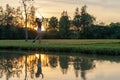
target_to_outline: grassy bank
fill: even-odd
[[[111,40],[107,39],[103,40],[102,39],[94,40],[95,39],[87,40],[51,40],[47,39],[49,40],[41,40],[43,41],[39,44],[37,41],[34,45],[31,40],[28,40],[28,42],[26,42],[23,40],[0,40],[0,49],[15,50],[26,50],[35,51],[33,50],[43,51],[48,52],[46,51],[59,52],[75,52],[79,53],[94,54],[98,54],[103,55],[101,54],[108,55],[120,55],[120,40]]]

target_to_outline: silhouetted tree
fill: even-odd
[[[37,25],[35,23],[35,17],[36,19],[35,14],[35,7],[33,5],[30,9],[28,16],[28,20],[29,28],[34,29]]]
[[[109,34],[110,32],[110,37],[113,39],[120,39],[120,23],[118,22],[116,23],[110,23],[109,27],[110,25],[109,29],[110,28]]]
[[[94,25],[95,18],[91,15],[89,13],[88,14],[86,10],[87,6],[85,4],[81,9],[81,18],[80,22],[81,20],[81,25],[83,28],[91,26],[93,23]]]
[[[60,37],[63,38],[68,38],[69,34],[70,22],[69,17],[67,13],[67,11],[63,11],[63,12],[60,19],[59,24],[59,29]]]
[[[75,33],[76,38],[79,38],[79,35],[81,27],[81,16],[79,10],[79,8],[76,8],[75,15],[73,21],[72,22],[74,27],[75,25],[75,27],[76,35]]]
[[[53,30],[54,32],[54,30],[58,30],[58,19],[57,18],[53,16],[53,17],[50,18],[49,25],[49,30]]]
[[[5,18],[4,10],[2,6],[0,6],[0,26],[3,22],[3,21]]]
[[[29,3],[31,3],[35,0],[22,0],[23,8],[24,6],[25,19],[25,41],[28,41],[28,29],[27,31],[28,23],[28,15],[30,7],[31,6],[33,5]]]
[[[24,19],[22,11],[20,7],[17,7],[14,12],[13,25],[16,26],[23,27],[24,25]]]
[[[5,21],[6,25],[8,26],[13,25],[12,21],[14,17],[13,16],[14,12],[14,8],[10,7],[7,3],[5,13],[6,14],[5,17],[6,15]]]
[[[110,31],[110,27],[106,26],[94,25],[93,26],[87,27],[82,30],[80,36],[80,38],[93,39],[98,39],[105,38],[103,39],[110,38],[111,34]]]

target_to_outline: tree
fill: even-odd
[[[94,25],[95,18],[91,15],[89,13],[88,14],[86,10],[87,6],[85,4],[81,9],[81,13],[79,12],[79,8],[76,8],[75,15],[72,22],[75,27],[76,34],[75,32],[76,38],[79,38],[80,34],[81,31],[86,27],[88,27],[92,25],[93,23]]]
[[[35,20],[35,7],[33,5],[30,9],[30,14],[29,12],[28,17],[29,27],[34,29],[35,25],[36,27]]]
[[[33,5],[29,3],[31,3],[35,0],[22,0],[23,8],[24,6],[25,19],[25,39],[26,43],[28,40],[28,32],[27,27],[28,19],[28,15],[30,7],[31,6]]]
[[[76,26],[76,30],[79,30],[81,25],[81,16],[79,12],[79,8],[76,8],[75,15],[73,21],[73,25]]]
[[[69,16],[68,17],[67,11],[63,11],[62,15],[59,22],[59,30],[61,38],[68,38],[69,34],[70,23]]]
[[[87,6],[85,4],[81,9],[81,24],[82,28],[88,27],[92,25],[94,23],[95,19],[93,16],[88,13],[87,12],[86,10]]]
[[[1,23],[0,24],[4,24],[7,23],[7,24],[13,21],[11,21],[13,17],[14,16],[12,16],[14,8],[10,7],[7,3],[6,5],[6,9],[5,12],[1,6],[0,9],[0,21]]]
[[[81,16],[79,10],[79,8],[76,8],[75,14],[74,18],[72,22],[75,27],[76,35],[75,33],[77,39],[78,37],[79,39],[79,34],[81,26]]]
[[[12,24],[13,16],[14,8],[10,7],[7,3],[6,6],[6,10],[3,10],[1,7],[1,13],[2,13],[0,18],[2,18],[0,20],[1,24],[2,24],[6,25],[4,24],[8,25]]]
[[[120,23],[119,22],[113,23],[114,22],[110,23],[109,27],[110,25],[110,30],[111,38],[116,39],[120,39]]]
[[[2,6],[0,6],[0,25],[1,25],[5,17],[4,16],[4,10]]]
[[[49,23],[49,30],[57,30],[58,28],[58,19],[55,17],[51,17]]]
[[[116,26],[120,27],[120,23],[119,22],[113,23],[114,22],[110,23],[110,26]]]
[[[17,7],[14,12],[14,14],[13,25],[16,26],[23,27],[24,25],[24,19],[21,8],[19,7]]]

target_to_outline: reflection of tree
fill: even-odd
[[[68,56],[61,56],[63,57],[59,57],[60,65],[60,66],[62,69],[63,74],[66,74],[67,72],[69,60]]]
[[[19,77],[20,77],[21,72],[22,73],[23,66],[22,61],[22,57],[18,57],[20,58],[14,58],[12,61],[14,71],[13,69],[13,71],[14,75],[13,76],[16,74],[18,78]]]
[[[16,77],[18,78],[20,77],[21,79],[21,75],[24,75],[22,74],[21,74],[23,70],[23,73],[25,73],[24,76],[24,80],[27,80],[29,78],[34,79],[38,77],[35,77],[35,75],[40,76],[42,72],[42,67],[41,69],[42,66],[40,65],[38,64],[40,63],[38,62],[43,63],[43,59],[46,60],[45,62],[49,61],[49,64],[47,65],[51,65],[47,67],[49,67],[56,68],[58,65],[58,61],[59,59],[59,64],[63,74],[66,74],[68,69],[69,65],[72,65],[73,63],[74,67],[76,76],[77,78],[80,72],[81,69],[81,78],[84,80],[86,80],[86,72],[89,70],[93,69],[95,66],[92,59],[81,58],[79,57],[61,56],[51,55],[47,55],[47,57],[46,57],[43,55],[39,54],[39,56],[34,55],[36,54],[30,55],[27,54],[23,56],[22,57],[17,55],[13,55],[13,57],[10,56],[12,55],[8,55],[6,58],[4,53],[2,56],[0,53],[0,76],[1,80],[6,74],[6,80],[8,80],[12,77]],[[73,62],[74,60],[74,64]],[[40,66],[41,66],[41,67],[38,67]]]
[[[33,79],[35,74],[36,62],[37,60],[35,55],[28,55],[26,59],[27,59],[26,63],[27,67],[25,67],[29,70],[26,72],[30,72],[30,74],[29,74],[32,79]]]
[[[35,70],[36,60],[32,60],[31,62],[30,60],[30,67],[29,65],[30,71],[30,75],[32,79],[34,78]]]
[[[32,80],[33,79],[35,78],[35,73],[38,73],[39,74],[40,72],[43,77],[41,68],[39,68],[37,64],[38,64],[39,60],[38,62],[38,57],[39,57],[40,60],[42,58],[40,57],[44,58],[39,54],[39,56],[37,57],[35,54],[33,55],[26,54],[21,57],[21,56],[17,54],[18,55],[13,54],[7,55],[9,54],[4,55],[6,54],[0,54],[0,77],[2,80],[3,76],[6,76],[6,80],[10,80],[9,79],[14,77],[19,78],[21,78],[21,74],[22,76],[24,73],[24,80],[28,80],[29,76]],[[22,73],[23,70],[23,74]],[[41,63],[41,60],[40,61]],[[38,71],[35,71],[36,70]]]
[[[22,72],[22,70],[18,68],[22,67],[17,64],[19,63],[15,63],[13,62],[14,58],[13,60],[9,59],[4,60],[6,59],[4,59],[0,61],[0,78],[2,78],[4,73],[6,74],[6,80],[9,80],[10,77],[15,75],[16,73],[17,77],[20,77],[20,73]]]
[[[93,60],[91,59],[83,59],[85,58],[81,59],[80,68],[81,66],[81,78],[82,76],[83,80],[86,80],[86,71],[94,68],[96,66],[93,64]]]
[[[76,77],[78,77],[80,68],[80,58],[76,58],[74,61],[74,66]]]
[[[19,56],[18,55],[14,55],[14,57],[11,55],[12,56],[8,55],[6,57],[4,53],[4,57],[1,53],[0,62],[0,78],[2,78],[5,73],[6,77],[6,80],[10,80],[8,79],[13,76],[13,78],[16,74],[17,77],[20,77],[20,74],[22,71],[23,66],[20,60],[21,56],[19,59],[14,58]]]
[[[25,79],[23,80],[27,80],[27,55],[25,55]]]
[[[6,80],[10,80],[9,79],[12,75],[12,70],[13,66],[11,60],[7,59],[6,58],[4,65],[3,63],[4,70],[6,74]]]
[[[79,74],[79,70],[81,70],[81,78],[84,80],[86,80],[86,71],[89,70],[93,69],[95,66],[94,62],[93,64],[93,59],[88,59],[76,57],[74,60],[74,67],[76,76],[77,78]]]
[[[58,63],[57,62],[57,57],[55,56],[50,56],[49,59],[49,63],[52,68],[53,68],[57,67]]]

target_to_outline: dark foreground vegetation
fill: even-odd
[[[55,31],[49,32],[45,32],[44,30],[43,35],[43,39],[120,39],[120,24],[116,25],[113,25],[105,27],[107,26],[100,26],[94,25],[90,27],[84,28],[84,30],[82,30],[79,34],[79,36],[76,35],[78,34],[74,31],[70,31],[68,32],[69,34],[65,37],[66,36],[61,37],[61,32]],[[24,28],[17,27],[11,26],[4,26],[0,25],[0,39],[12,39],[10,40],[17,39],[25,39],[24,32]],[[28,30],[28,34],[29,34],[28,38],[30,39],[34,39],[37,34],[36,31],[29,29]]]

